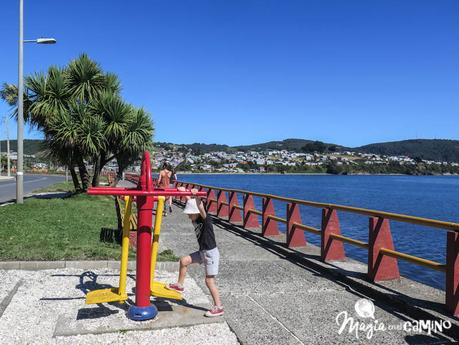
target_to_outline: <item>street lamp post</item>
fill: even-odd
[[[24,122],[23,115],[23,42],[23,0],[19,0],[19,54],[18,61],[19,59],[18,70],[18,107],[17,130],[17,154],[16,177],[16,203],[21,204],[23,203],[23,120]]]
[[[23,0],[19,0],[19,41],[18,72],[18,107],[17,130],[17,161],[16,184],[16,203],[21,204],[23,203],[23,128],[24,124],[23,109],[23,94],[24,90],[23,79],[23,44],[26,43],[51,44],[57,43],[54,38],[40,38],[33,40],[24,40],[23,35]]]

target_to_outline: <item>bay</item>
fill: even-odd
[[[459,200],[459,176],[346,176],[324,175],[275,175],[189,174],[180,176],[178,180],[215,186],[241,189],[313,201],[353,206],[454,222],[459,222],[458,204]],[[445,263],[446,245],[446,231],[439,229],[391,221],[392,236],[396,250],[427,259]],[[417,265],[399,260],[400,271],[403,276],[443,290],[445,286],[445,274]],[[368,217],[344,212],[339,212],[342,235],[368,242]],[[301,207],[302,223],[320,228],[321,209]],[[367,250],[345,244],[346,255],[363,262],[367,261]],[[285,203],[275,202],[276,215],[285,217]],[[307,233],[307,241],[316,245],[321,245],[319,236]],[[261,210],[261,201],[257,198],[257,208]],[[285,226],[280,225],[281,232]]]

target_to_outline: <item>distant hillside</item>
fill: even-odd
[[[389,155],[401,155],[429,160],[455,162],[459,162],[459,140],[424,139],[408,140],[402,141],[378,143],[352,148],[348,148],[340,145],[309,140],[301,139],[287,139],[282,141],[272,141],[258,144],[235,146],[231,147],[226,145],[204,144],[178,145],[184,148],[192,148],[195,153],[203,153],[215,151],[254,151],[277,150],[284,150],[300,152],[311,152],[315,151],[324,152],[328,152],[348,150],[360,152]]]
[[[354,151],[388,155],[404,155],[413,158],[421,158],[427,160],[459,162],[459,140],[429,139],[416,139],[414,140],[409,140],[371,144],[355,148],[353,148]]]
[[[181,150],[186,150],[191,149],[196,154],[200,154],[219,151],[229,151],[232,149],[228,145],[214,144],[195,143],[191,144],[177,144],[165,142],[157,142],[153,144],[157,147]]]
[[[347,148],[339,145],[310,140],[298,139],[288,139],[281,141],[273,141],[252,145],[232,146],[217,144],[206,144],[202,143],[184,144],[162,143],[154,143],[159,147],[169,148],[173,147],[179,150],[187,150],[192,149],[194,154],[200,154],[218,151],[254,151],[277,150],[284,150],[300,152],[325,151],[330,152],[334,151],[351,150],[357,152],[361,152],[388,155],[404,155],[413,158],[419,158],[429,160],[455,162],[459,162],[459,140],[433,139],[421,139],[376,143],[354,148]],[[36,154],[43,150],[43,140],[36,140],[26,139],[24,142],[24,150],[25,154]],[[16,140],[10,140],[10,146],[11,150],[16,151]],[[1,141],[1,151],[6,152],[6,140]]]
[[[304,146],[316,143],[318,142],[316,141],[301,139],[286,139],[282,141],[272,141],[264,143],[256,144],[252,145],[236,146],[232,148],[243,151],[252,151],[275,150],[279,150],[298,151],[296,152],[303,151]],[[335,150],[343,147],[335,144],[325,143],[321,143],[324,144],[324,148],[334,147],[334,151]]]
[[[273,141],[250,145],[232,146],[217,144],[206,144],[202,143],[184,144],[177,144],[162,142],[155,143],[156,146],[164,148],[185,149],[191,149],[195,154],[199,154],[218,151],[230,152],[239,151],[255,151],[278,150],[286,150],[291,151],[302,152],[321,146],[319,147],[325,151],[334,151],[344,148],[338,145],[325,143],[316,141],[301,139],[286,139],[282,141]]]
[[[194,143],[192,144],[186,145],[187,147],[192,149],[195,152],[206,153],[218,151],[227,151],[231,149],[228,145],[210,144],[198,143]]]
[[[32,155],[37,153],[41,151],[43,151],[43,140],[25,139],[23,144],[24,150],[24,154]],[[17,141],[15,140],[10,140],[10,150],[16,152],[17,150]],[[6,149],[7,145],[6,140],[1,140],[0,142],[0,146],[1,152],[6,152]]]

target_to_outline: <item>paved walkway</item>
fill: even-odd
[[[274,239],[265,239],[255,232],[248,232],[239,227],[215,220],[216,237],[221,254],[221,264],[218,282],[226,312],[225,319],[242,344],[352,344],[356,343],[375,344],[408,344],[449,343],[455,338],[459,341],[459,322],[444,315],[442,304],[444,300],[443,292],[406,279],[375,286],[364,279],[365,266],[354,261],[327,265],[317,260],[318,248],[311,246],[297,252],[286,248]],[[178,255],[184,255],[196,250],[197,244],[191,224],[178,207],[174,207],[174,212],[165,219],[160,238],[160,249],[170,248]],[[421,333],[413,331],[418,320],[435,320],[444,322],[448,330],[443,329],[443,333]],[[206,291],[203,268],[198,266],[190,269],[190,276]],[[339,331],[346,313],[361,330],[349,329],[352,322],[349,318],[340,335]],[[372,301],[375,306],[374,319],[359,317],[356,309],[365,317],[365,310],[371,309]],[[360,302],[356,308],[356,302],[362,298],[371,300]],[[385,330],[380,329],[384,323]]]

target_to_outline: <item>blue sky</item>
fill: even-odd
[[[25,0],[25,39],[50,36],[57,37],[58,45],[46,46],[29,44],[25,46],[25,74],[46,70],[52,64],[63,65],[84,51],[99,62],[105,70],[117,73],[121,78],[124,97],[130,102],[151,112],[156,127],[155,140],[182,143],[203,142],[208,143],[247,144],[293,137],[326,141],[351,146],[359,146],[367,143],[415,138],[441,138],[458,139],[459,89],[459,1],[451,0],[361,0],[173,0],[93,1]],[[0,17],[2,25],[2,46],[0,56],[0,82],[17,82],[17,0],[3,2]],[[28,138],[40,138],[41,133],[28,129],[24,135]],[[0,114],[5,114],[9,108],[1,102]]]

